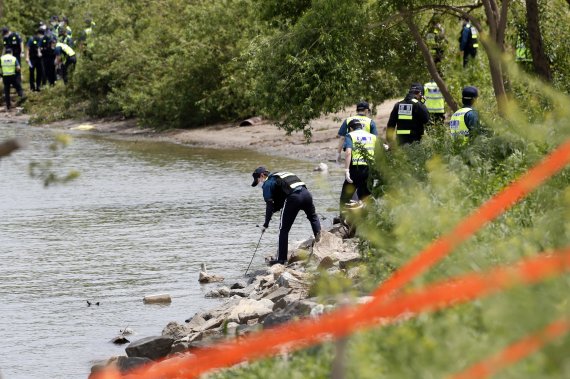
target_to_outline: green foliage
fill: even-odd
[[[358,233],[372,244],[366,253],[369,277],[357,288],[324,276],[319,283],[320,295],[327,296],[372,289],[437,238],[451,231],[457,223],[524,173],[563,141],[570,139],[570,98],[515,70],[509,74],[516,81],[524,82],[527,89],[550,105],[546,110],[538,103],[519,104],[514,101],[508,105],[507,117],[499,123],[486,119],[496,134],[476,138],[467,145],[458,145],[448,138],[434,138],[435,133],[424,137],[421,143],[377,154],[376,168],[383,179],[358,226]],[[441,378],[462,370],[559,318],[570,316],[570,304],[567,298],[570,282],[568,274],[533,286],[522,286],[466,304],[437,312],[401,318],[393,324],[350,336],[345,362],[347,366],[346,378]],[[485,271],[551,250],[565,248],[570,245],[570,168],[566,168],[460,246],[450,255],[411,283],[406,290],[465,273]],[[497,378],[564,378],[570,376],[570,365],[567,360],[570,337],[564,336],[528,358],[500,372]],[[264,373],[286,371],[288,376],[328,378],[335,354],[333,350],[319,362],[311,361],[312,351],[295,353],[287,366],[278,358],[255,363],[248,367],[226,372],[218,377],[261,377]],[[329,371],[316,372],[315,364]]]

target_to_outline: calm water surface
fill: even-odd
[[[94,361],[124,354],[124,346],[116,346],[108,342],[127,326],[136,332],[131,340],[159,334],[169,321],[181,322],[199,311],[215,306],[215,300],[205,299],[204,294],[217,285],[201,286],[197,281],[200,263],[207,263],[209,271],[226,276],[226,283],[241,277],[251,258],[260,235],[256,225],[263,222],[264,206],[260,189],[250,187],[252,170],[260,164],[276,169],[294,171],[307,183],[314,196],[318,212],[324,217],[323,226],[330,227],[342,181],[341,172],[327,177],[312,171],[314,164],[261,155],[247,151],[226,151],[194,148],[167,143],[125,139],[112,139],[85,134],[74,134],[73,143],[54,160],[55,170],[63,174],[74,168],[81,172],[80,178],[69,184],[44,188],[41,182],[28,176],[28,164],[32,161],[43,161],[50,156],[48,146],[53,140],[53,132],[27,126],[0,123],[0,140],[16,136],[27,140],[28,147],[0,161],[0,371],[6,379],[55,378],[86,378]],[[264,236],[254,265],[263,266],[263,256],[276,252],[278,219],[274,217],[269,230]],[[290,241],[300,241],[311,235],[307,219],[299,215],[290,235]],[[170,306],[144,305],[142,299],[146,294],[169,293],[174,300]],[[99,301],[102,305],[88,307],[86,301]]]

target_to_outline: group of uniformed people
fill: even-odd
[[[26,61],[29,68],[29,83],[31,91],[40,91],[40,88],[48,84],[53,86],[59,76],[66,85],[77,60],[77,55],[74,49],[75,45],[72,30],[68,23],[67,17],[52,16],[48,25],[42,21],[38,23],[36,33],[28,38],[24,47],[24,41],[19,33],[11,31],[9,27],[2,27],[3,45],[4,51],[1,57],[1,74],[3,78],[5,100],[7,109],[11,109],[10,88],[14,87],[21,100],[25,100],[22,88],[21,80],[22,58]],[[89,37],[93,30],[93,21],[86,19],[86,27],[81,33],[79,40],[83,51],[89,44]]]

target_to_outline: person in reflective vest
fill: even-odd
[[[366,132],[371,133],[377,136],[378,134],[377,127],[375,121],[370,118],[370,110],[369,103],[365,101],[360,101],[356,106],[357,115],[346,118],[341,125],[338,131],[337,135],[339,139],[337,150],[336,159],[336,163],[341,163],[341,153],[347,134],[349,133],[348,124],[351,120],[359,120],[363,127]]]
[[[469,22],[469,20],[464,18],[462,30],[459,39],[460,45],[460,49],[463,53],[463,67],[465,67],[470,59],[474,59],[477,54],[477,50],[479,46],[478,33],[477,29]]]
[[[516,49],[515,54],[515,60],[518,62],[532,62],[532,58],[530,50],[527,46],[526,39],[523,35],[519,34],[517,38],[515,49]]]
[[[425,105],[430,115],[430,119],[435,122],[443,122],[445,115],[445,109],[444,107],[445,103],[444,98],[439,88],[433,80],[424,84],[425,98]]]
[[[481,133],[478,112],[473,107],[478,97],[478,88],[471,86],[466,86],[462,92],[462,99],[463,107],[457,110],[451,117],[449,124],[451,136],[465,145],[469,140],[469,139]]]
[[[264,167],[260,166],[254,170],[252,175],[254,180],[252,184],[253,188],[262,182],[263,197],[266,203],[265,220],[262,229],[263,234],[269,226],[273,214],[281,209],[281,218],[279,235],[278,254],[276,259],[272,259],[269,263],[270,265],[279,264],[285,264],[287,261],[288,247],[288,238],[289,232],[300,210],[303,210],[309,220],[316,242],[320,237],[321,225],[314,205],[312,196],[307,188],[305,183],[298,178],[295,174],[288,172],[278,172],[272,173]]]
[[[425,37],[427,45],[437,68],[443,59],[444,54],[447,41],[445,34],[445,28],[441,25],[439,17],[434,16],[430,22],[428,26],[428,30]]]
[[[345,138],[344,148],[345,152],[345,180],[341,191],[340,202],[340,209],[341,219],[344,219],[346,204],[353,198],[355,191],[359,200],[363,200],[371,194],[368,186],[369,168],[369,164],[373,159],[377,140],[377,136],[364,130],[363,125],[358,119],[354,119],[349,122],[348,126],[350,131]]]
[[[40,91],[40,87],[43,79],[44,72],[43,67],[41,47],[41,43],[45,32],[44,29],[38,29],[35,36],[29,38],[26,44],[26,60],[29,66],[29,82],[31,91]]]
[[[6,106],[8,111],[11,109],[10,88],[13,86],[21,100],[21,101],[25,99],[20,81],[16,74],[20,71],[20,64],[16,58],[12,53],[12,49],[7,48],[4,55],[0,56],[0,65],[2,78],[4,86],[4,94]]]
[[[388,144],[391,145],[395,142],[399,145],[412,143],[421,141],[425,129],[425,125],[429,122],[430,118],[429,113],[426,107],[422,102],[423,101],[421,84],[413,83],[405,98],[395,104],[391,112],[387,125],[386,136]]]
[[[69,45],[59,42],[52,41],[53,45],[55,42],[55,51],[54,49],[55,57],[55,63],[56,67],[61,67],[63,81],[67,84],[69,76],[76,63],[76,56],[75,52]]]

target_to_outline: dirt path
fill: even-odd
[[[310,124],[314,131],[311,144],[306,144],[302,133],[296,133],[288,136],[274,125],[263,121],[252,126],[239,127],[234,124],[219,124],[193,129],[175,129],[161,132],[137,127],[134,120],[119,121],[99,120],[82,121],[70,120],[45,125],[41,127],[57,129],[83,131],[87,133],[101,133],[157,139],[184,144],[225,149],[229,148],[254,150],[272,155],[299,159],[314,162],[325,162],[336,157],[335,148],[338,144],[337,131],[343,119],[356,113],[354,108],[346,111],[328,115],[315,120]],[[377,107],[377,114],[373,117],[378,127],[380,135],[383,136],[386,124],[392,107],[396,100],[389,100]],[[26,115],[1,113],[0,122],[12,122],[27,123],[30,118]]]

